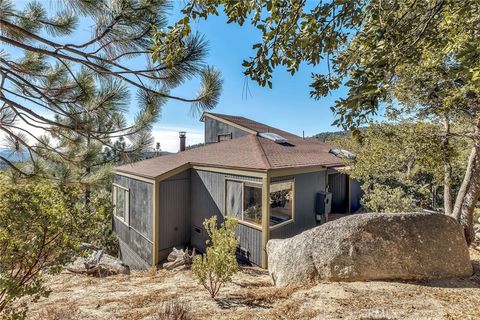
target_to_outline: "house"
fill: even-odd
[[[237,232],[240,239],[239,253],[252,263],[263,267],[267,266],[265,247],[269,239],[290,237],[315,226],[319,223],[318,194],[330,199],[326,191],[331,192],[331,213],[353,213],[359,209],[360,185],[341,170],[345,168],[342,159],[331,152],[332,147],[316,139],[301,137],[243,117],[209,113],[204,113],[201,119],[205,127],[205,146],[117,167],[114,174],[113,195],[115,206],[114,228],[118,235],[122,259],[133,268],[145,269],[158,264],[167,257],[173,247],[194,247],[201,251],[205,250],[206,232],[201,223],[212,215],[233,217],[239,221]],[[180,134],[181,145],[185,146],[185,133]]]

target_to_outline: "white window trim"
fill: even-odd
[[[123,186],[117,184],[113,184],[113,195],[114,213],[114,217],[120,221],[128,226],[130,226],[130,189],[127,188]],[[117,202],[116,204],[117,198],[117,188],[121,189],[125,191],[125,214],[124,218],[118,216],[117,213]]]

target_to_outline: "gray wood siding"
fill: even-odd
[[[332,193],[332,204],[331,213],[344,213],[348,211],[348,176],[342,173],[328,174],[328,191]]]
[[[120,247],[120,253],[122,261],[133,269],[146,269],[138,266],[151,266],[153,247],[152,243],[139,233],[122,222],[115,218],[114,219],[114,230],[118,235]],[[136,254],[132,256],[132,252]]]
[[[215,214],[220,222],[223,217],[225,192],[224,187],[224,175],[218,173],[196,170],[192,170],[191,175],[191,221],[192,225],[191,236],[191,245],[202,251],[205,251],[205,242],[208,238],[206,231],[203,226],[203,221]]]
[[[190,242],[190,202],[190,170],[186,170],[160,183],[159,216],[159,255],[160,259],[166,258],[172,247],[181,247]]]
[[[216,215],[218,220],[222,222],[225,212],[225,179],[239,179],[260,182],[261,178],[240,176],[197,170],[192,170],[191,175],[191,209],[192,223],[191,242],[194,247],[205,252],[205,242],[208,238],[205,230],[203,227],[203,221],[211,216]],[[240,239],[240,247],[249,251],[252,263],[259,265],[261,262],[261,231],[241,224],[239,224],[237,231],[237,235]]]
[[[261,265],[262,243],[262,231],[239,223],[236,234],[240,241],[240,247],[248,252],[248,258],[250,262],[257,265]]]
[[[295,195],[295,205],[294,222],[281,226],[270,231],[270,237],[271,239],[292,237],[293,236],[316,226],[317,224],[315,217],[315,197],[317,192],[325,191],[326,185],[326,171],[321,171],[317,172],[309,173],[291,176],[272,178],[272,182],[293,179],[295,179]]]
[[[207,116],[205,119],[205,142],[206,144],[210,143],[214,143],[218,142],[217,137],[218,135],[232,133],[232,139],[251,134],[247,132],[240,129],[219,121],[218,120],[212,119]]]
[[[130,212],[129,216],[130,226],[148,239],[152,241],[153,227],[153,184],[118,175],[114,175],[114,183],[122,186],[130,190]]]
[[[143,258],[138,255],[132,248],[123,241],[119,239],[119,246],[121,254],[121,258],[123,262],[124,263],[129,266],[131,270],[146,270],[150,268],[151,264],[146,262]]]
[[[151,265],[153,248],[152,242],[153,226],[153,184],[118,175],[114,175],[114,183],[129,189],[129,193],[130,197],[129,202],[129,226],[114,217],[114,229],[118,236],[120,241],[120,253],[123,261],[133,269],[142,269],[146,265]],[[143,260],[143,264],[139,262],[139,259]],[[135,253],[135,256],[131,253]]]

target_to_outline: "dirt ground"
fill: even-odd
[[[471,256],[476,273],[470,278],[414,282],[388,282],[382,281],[339,283],[321,283],[310,286],[295,288],[276,288],[271,285],[267,272],[257,268],[242,268],[232,283],[223,288],[216,300],[212,300],[204,288],[197,284],[190,271],[169,272],[164,270],[133,273],[129,276],[117,276],[106,278],[94,278],[65,272],[48,278],[48,284],[52,290],[51,296],[30,306],[29,319],[55,320],[92,319],[124,319],[128,320],[145,319],[162,319],[159,312],[166,302],[178,301],[186,308],[193,319],[339,319],[480,319],[480,252],[471,248]]]

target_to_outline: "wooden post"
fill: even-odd
[[[268,268],[268,262],[266,248],[267,243],[270,237],[270,228],[269,224],[270,220],[270,177],[268,173],[262,180],[262,240],[262,255],[261,268]]]
[[[156,267],[159,262],[158,260],[159,252],[159,210],[160,202],[159,204],[160,198],[160,181],[155,181],[153,185],[153,230],[152,243],[153,241],[152,250],[153,250],[152,255],[152,267]]]

